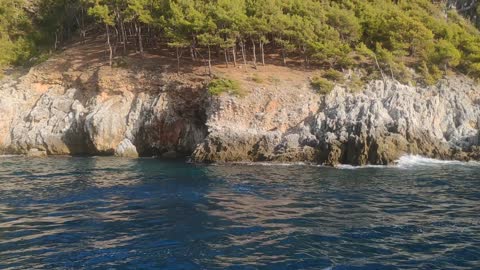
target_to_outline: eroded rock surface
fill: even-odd
[[[125,157],[136,157],[140,154],[147,155],[160,155],[167,152],[177,152],[187,156],[206,136],[206,125],[198,120],[204,112],[203,101],[206,95],[203,87],[197,85],[181,84],[170,78],[166,79],[149,71],[134,72],[123,69],[112,69],[108,67],[100,67],[93,72],[68,74],[63,78],[51,78],[59,74],[49,74],[50,68],[33,69],[27,74],[17,79],[7,79],[0,86],[0,153],[28,154],[32,148],[53,155],[73,155],[80,154],[103,155],[115,155]],[[67,75],[76,79],[68,78]]]
[[[468,160],[480,158],[479,134],[480,116],[480,87],[468,78],[458,76],[442,81],[438,85],[426,88],[407,86],[394,81],[371,81],[363,91],[353,93],[343,86],[336,86],[335,90],[326,96],[320,96],[311,90],[307,81],[296,84],[263,85],[250,82],[242,82],[248,93],[245,97],[210,96],[205,89],[205,77],[198,80],[181,80],[166,73],[99,66],[83,70],[68,70],[61,73],[52,71],[58,63],[46,63],[17,78],[7,78],[0,83],[0,153],[64,155],[86,154],[95,155],[115,155],[120,157],[157,156],[172,158],[191,156],[196,162],[227,162],[244,161],[309,162],[333,165],[341,163],[357,165],[374,164],[388,164],[405,154],[417,154],[435,158]]]
[[[308,90],[306,86],[302,89],[277,89],[273,91],[262,91],[258,89],[244,99],[223,97],[216,101],[209,112],[209,119],[207,123],[210,132],[205,142],[196,149],[193,156],[195,160],[212,162],[221,161],[278,161],[283,162],[298,161],[313,162],[331,165],[342,164],[364,165],[369,164],[389,164],[405,154],[417,154],[435,158],[468,160],[479,158],[480,90],[477,84],[466,78],[458,77],[440,82],[437,86],[426,88],[407,86],[394,81],[375,81],[370,83],[362,93],[350,93],[345,87],[337,86],[333,92],[322,98]]]

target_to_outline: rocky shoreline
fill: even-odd
[[[230,97],[222,97],[208,119],[209,134],[207,138],[195,151],[193,157],[198,162],[265,161],[294,162],[303,161],[329,165],[343,164],[360,165],[372,164],[388,165],[407,153],[441,159],[472,160],[480,160],[479,134],[480,112],[480,90],[476,84],[465,78],[456,77],[442,82],[437,87],[419,88],[403,85],[394,81],[372,81],[362,93],[350,93],[346,87],[337,86],[334,91],[325,97],[321,97],[309,91],[306,86],[302,89],[277,89],[266,94],[259,88],[242,100]]]
[[[101,66],[79,71],[51,72],[54,65],[48,62],[17,78],[7,78],[0,82],[0,154],[25,154],[34,156],[55,155],[113,155],[123,157],[152,156],[174,158],[190,156],[194,162],[237,162],[242,161],[307,162],[330,165],[343,164],[360,165],[373,164],[388,165],[406,153],[441,159],[480,160],[479,132],[480,126],[480,87],[469,78],[457,76],[441,81],[438,85],[424,88],[404,85],[395,81],[373,81],[366,85],[364,90],[352,93],[346,86],[339,85],[327,96],[318,95],[310,87],[308,81],[292,86],[247,84],[248,94],[242,98],[227,95],[210,96],[202,79],[184,81],[173,75],[144,70],[139,71]]]

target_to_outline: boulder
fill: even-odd
[[[32,149],[31,149],[27,152],[26,156],[29,157],[47,157],[47,152],[45,150],[41,150],[34,148]]]
[[[124,139],[117,147],[115,150],[115,156],[120,157],[134,158],[138,158],[140,156],[139,155],[136,148],[133,144],[129,139]]]

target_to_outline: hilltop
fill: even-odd
[[[248,66],[282,65],[297,69],[344,71],[350,69],[359,69],[361,79],[367,80],[389,77],[407,83],[435,84],[438,80],[452,72],[465,74],[473,78],[480,77],[480,36],[478,31],[464,16],[475,19],[473,11],[478,5],[476,1],[434,1],[426,0],[402,1],[378,0],[363,1],[357,0],[342,1],[328,0],[224,0],[218,1],[188,0],[103,0],[97,1],[7,0],[0,3],[0,48],[4,53],[0,57],[0,66],[26,63],[33,65],[47,59],[50,55],[74,42],[103,36],[105,56],[101,59],[110,65],[122,64],[124,57],[133,53],[144,54],[174,55],[178,71],[200,65],[206,66],[212,76],[211,65],[224,64],[229,67]]]

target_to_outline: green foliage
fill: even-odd
[[[210,94],[215,96],[219,95],[223,93],[227,93],[231,95],[239,96],[243,95],[243,92],[241,87],[238,81],[233,80],[225,78],[215,78],[210,82],[208,86],[208,90]]]
[[[143,53],[143,46],[156,46],[163,43],[175,49],[179,66],[184,50],[189,49],[192,59],[200,57],[211,61],[211,52],[223,52],[226,62],[233,60],[228,58],[235,50],[237,58],[241,49],[247,51],[244,61],[252,61],[254,48],[256,54],[260,53],[263,62],[266,50],[281,55],[285,64],[288,57],[306,66],[333,69],[360,67],[371,70],[371,76],[392,76],[401,81],[410,81],[411,69],[419,71],[424,76],[438,77],[439,70],[461,72],[480,78],[480,33],[467,18],[479,23],[480,5],[460,13],[453,9],[448,10],[445,1],[418,0],[402,1],[379,0],[144,0],[1,0],[0,8],[0,66],[23,63],[44,50],[50,50],[77,35],[84,35],[87,28],[110,31],[112,46],[116,48],[122,43],[126,54],[127,45],[138,47]],[[465,6],[466,0],[446,1],[460,8]],[[435,81],[429,77],[424,81]],[[332,80],[339,81],[333,74]]]
[[[33,53],[34,45],[31,39],[32,37],[32,25],[23,7],[26,4],[21,0],[2,0],[0,3],[0,68],[5,65],[22,63],[30,58]]]
[[[422,82],[426,85],[433,85],[437,83],[442,77],[442,73],[437,66],[434,65],[430,67],[429,68],[426,62],[422,62],[418,69],[419,73],[420,74],[422,78]]]
[[[364,88],[365,84],[365,83],[360,76],[354,73],[349,80],[347,84],[348,88],[351,92],[358,92],[362,90]]]
[[[334,88],[335,84],[327,79],[316,76],[312,78],[311,79],[311,86],[320,94],[325,95],[330,93]]]
[[[94,4],[88,9],[88,13],[89,15],[94,17],[101,22],[105,24],[110,26],[114,26],[115,25],[113,13],[112,14],[111,8],[108,4],[109,1],[94,0],[90,0],[90,2]]]
[[[332,81],[336,82],[341,83],[345,81],[344,75],[342,72],[332,69],[328,69],[323,73],[323,77],[331,81]]]
[[[353,11],[338,7],[339,6],[334,6],[329,9],[327,15],[327,21],[328,25],[332,26],[338,33],[341,39],[346,42],[352,44],[356,42],[361,38],[362,28],[360,24],[360,20],[356,17]]]
[[[430,56],[433,63],[434,63],[445,68],[445,71],[449,67],[455,67],[459,65],[461,58],[461,53],[453,44],[448,41],[444,40],[439,40],[435,45],[435,49]]]

